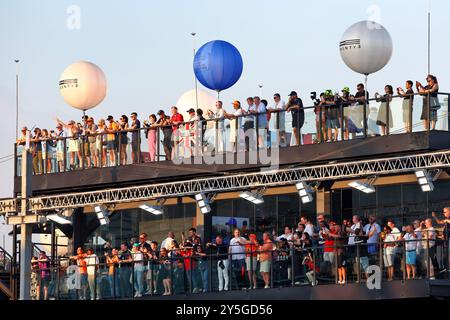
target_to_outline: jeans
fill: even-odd
[[[229,288],[229,262],[228,260],[220,260],[217,262],[217,266],[219,285],[219,291],[226,290],[230,289]],[[223,263],[224,268],[222,269],[220,266],[220,262],[222,261]]]
[[[116,298],[120,297],[120,278],[118,272],[117,272],[114,274],[108,275],[107,279],[109,283],[111,297]]]
[[[130,279],[131,273],[131,267],[120,266],[119,271],[121,297],[123,298],[130,297],[132,296],[132,292]]]
[[[208,291],[209,275],[208,262],[206,261],[199,261],[198,268],[198,272],[202,282],[203,286],[202,285],[203,291],[203,292],[207,292]]]
[[[144,292],[144,268],[139,266],[135,266],[134,271],[134,288],[137,294],[142,295]]]
[[[95,296],[97,299],[101,299],[101,288],[100,284],[101,282],[101,278],[96,276],[95,274],[88,274],[88,282],[90,293],[91,300],[94,300]],[[96,294],[93,293],[95,292]]]
[[[80,273],[80,288],[79,299],[82,300],[86,300],[87,298],[88,277],[89,276],[85,273],[82,273],[81,275]]]

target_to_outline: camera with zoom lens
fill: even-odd
[[[317,92],[313,91],[315,92],[311,92],[310,95],[311,100],[313,101],[315,106],[320,104],[320,100],[321,99],[317,98]]]

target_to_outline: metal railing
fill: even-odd
[[[271,110],[265,113],[258,113],[235,116],[230,112],[219,118],[212,117],[207,119],[182,122],[176,125],[163,126],[146,124],[141,129],[99,133],[61,138],[54,135],[31,142],[30,151],[33,155],[33,174],[44,174],[99,167],[120,166],[145,162],[172,160],[176,158],[186,158],[231,152],[236,152],[294,146],[354,139],[385,134],[388,135],[419,131],[442,130],[448,131],[450,119],[448,111],[448,93],[440,93],[435,96],[410,95],[406,100],[404,96],[379,97],[367,100],[363,104],[352,101],[336,103],[337,99],[331,98],[315,105],[302,108],[299,113],[285,110]],[[20,175],[21,150],[26,142],[15,143],[15,174]]]
[[[246,290],[255,289],[371,282],[371,277],[377,277],[379,282],[395,280],[411,281],[415,279],[450,279],[448,270],[449,266],[448,239],[426,237],[418,240],[379,241],[375,243],[363,242],[348,246],[346,237],[337,240],[331,246],[319,245],[306,245],[295,240],[284,246],[279,244],[272,250],[253,250],[253,246],[242,247],[239,253],[226,246],[228,252],[210,252],[200,255],[186,248],[169,250],[167,255],[158,256],[139,253],[139,258],[133,261],[133,253],[126,252],[130,259],[107,263],[103,262],[79,266],[76,259],[60,258],[52,267],[33,270],[33,280],[39,288],[47,287],[51,299],[120,299],[139,298],[145,295],[195,294],[233,290]],[[345,283],[341,283],[338,277],[340,272],[344,272]],[[84,257],[89,261],[96,261],[94,256]],[[416,260],[414,271],[412,258]]]

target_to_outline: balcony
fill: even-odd
[[[351,159],[357,160],[381,157],[387,155],[423,152],[450,148],[448,93],[439,93],[440,109],[427,108],[426,98],[416,95],[414,101],[395,96],[381,107],[382,102],[370,98],[366,104],[345,106],[341,104],[320,105],[304,107],[304,125],[296,132],[292,129],[293,119],[292,113],[284,110],[241,116],[229,116],[221,118],[208,118],[203,121],[188,121],[174,125],[83,136],[76,138],[53,138],[41,141],[42,150],[49,150],[47,159],[41,161],[36,152],[33,157],[33,171],[32,188],[34,194],[48,194],[70,190],[86,190],[116,186],[135,185],[141,183],[163,182],[240,172],[248,172],[261,169],[326,163]],[[14,193],[20,192],[21,161],[23,145],[15,144],[15,180]],[[436,119],[436,123],[424,123],[421,119],[422,113]],[[331,129],[329,121],[332,111],[336,117],[337,129]],[[165,144],[174,146],[172,152],[164,147],[164,131],[171,133]],[[382,136],[377,120],[385,123],[385,134]],[[69,152],[69,147],[75,144],[80,152]],[[253,129],[247,129],[246,122],[253,122]],[[298,112],[296,122],[302,123],[302,118]],[[148,151],[154,147],[154,155]],[[148,136],[155,144],[149,143]]]

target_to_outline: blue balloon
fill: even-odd
[[[210,89],[218,91],[224,90],[234,85],[239,79],[242,73],[243,67],[243,63],[241,55],[237,49],[231,44],[225,41],[220,40],[216,40],[204,44],[197,52],[195,56],[193,65],[195,76],[201,84]]]

